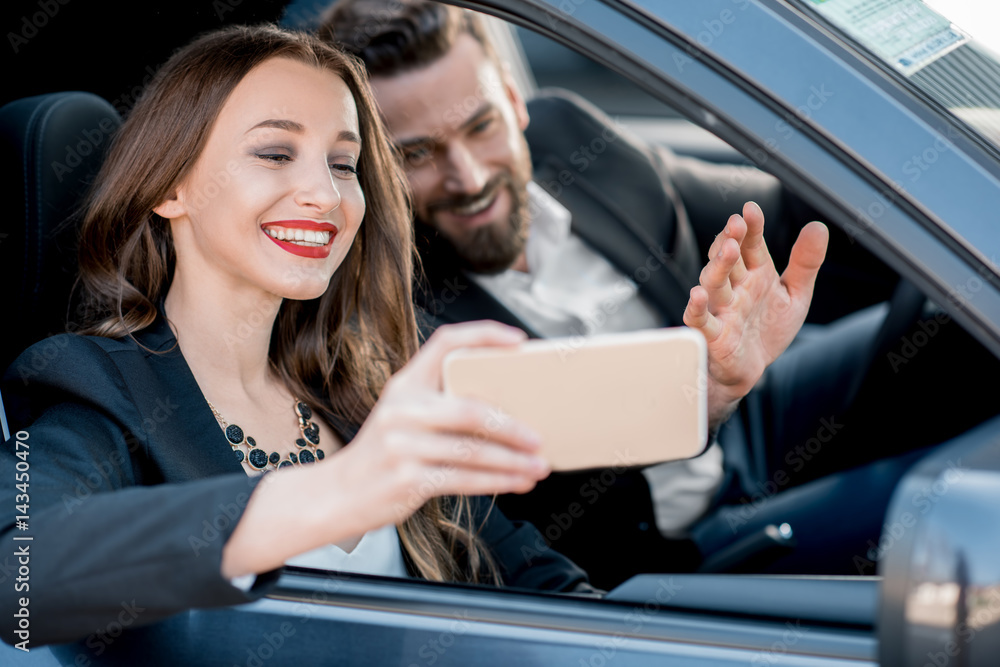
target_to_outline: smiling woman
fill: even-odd
[[[265,26],[232,28],[205,35],[175,55],[159,72],[116,136],[87,204],[81,235],[80,267],[86,314],[84,329],[57,339],[62,356],[27,384],[19,380],[34,351],[25,352],[4,377],[3,391],[13,431],[45,452],[46,461],[31,468],[31,645],[77,639],[115,620],[125,599],[142,612],[133,621],[141,625],[190,608],[245,602],[264,593],[278,568],[286,562],[431,580],[500,583],[541,589],[592,591],[583,572],[554,551],[525,561],[520,547],[541,538],[531,526],[510,524],[481,494],[529,490],[547,471],[534,434],[511,419],[498,423],[483,404],[441,394],[442,357],[456,347],[518,344],[524,333],[498,324],[479,323],[441,329],[419,351],[410,290],[412,239],[401,173],[391,153],[363,73],[354,61],[310,36]],[[25,606],[8,586],[1,615],[8,618]],[[7,540],[15,529],[14,502],[8,502],[0,521]],[[5,621],[1,634],[8,643],[26,639]],[[17,455],[11,446],[0,454],[13,468]]]

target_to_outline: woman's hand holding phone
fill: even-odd
[[[390,379],[374,409],[351,445],[338,454],[358,493],[367,499],[360,509],[370,527],[403,520],[431,497],[445,495],[490,495],[496,493],[527,492],[550,473],[548,465],[537,453],[541,445],[538,434],[510,417],[505,417],[481,401],[442,394],[442,363],[448,353],[459,348],[514,346],[526,340],[524,331],[494,322],[484,321],[442,326],[431,336],[410,362]]]

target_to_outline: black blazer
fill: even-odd
[[[680,157],[665,149],[647,146],[591,104],[568,91],[546,90],[529,102],[530,123],[525,133],[531,152],[534,180],[572,212],[571,230],[638,285],[640,293],[670,325],[679,325],[690,290],[696,283],[709,245],[731,214],[739,212],[744,201],[754,199],[773,221],[785,216],[786,196],[777,180],[764,172]],[[501,496],[498,503],[508,516],[533,522],[551,545],[587,570],[594,585],[609,589],[640,572],[690,571],[700,563],[700,554],[690,539],[667,540],[657,531],[649,486],[638,469],[554,473],[528,494]],[[418,224],[417,237],[425,274],[415,288],[417,302],[426,313],[425,334],[438,324],[483,319],[494,319],[523,329],[536,338],[537,333],[459,269],[452,252],[431,229]],[[794,225],[772,224],[767,228],[769,249],[779,256]]]
[[[249,594],[232,586],[220,573],[223,546],[238,522],[258,479],[249,477],[236,460],[178,347],[164,317],[132,338],[114,339],[64,334],[44,340],[25,351],[8,370],[1,386],[13,436],[0,451],[0,540],[9,545],[27,545],[30,551],[30,589],[19,590],[9,580],[0,598],[3,640],[16,643],[11,620],[19,597],[30,597],[31,646],[79,639],[119,617],[124,600],[144,609],[135,622],[141,625],[190,608],[239,604],[261,597],[276,578],[276,571],[260,576]],[[552,550],[529,560],[521,548],[542,541],[531,525],[508,521],[487,499],[475,498],[473,502],[478,521],[485,519],[481,535],[492,548],[507,585],[546,590],[592,592],[584,571]],[[13,482],[20,458],[28,462],[27,492],[30,499],[26,532],[17,528],[15,506],[23,503]],[[14,432],[26,431],[28,450],[16,449]],[[332,422],[346,442],[357,430]],[[12,542],[14,535],[33,537],[31,542]]]

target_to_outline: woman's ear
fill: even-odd
[[[165,219],[174,219],[180,217],[186,213],[186,209],[178,195],[177,189],[169,194],[168,198],[152,209],[155,214]]]

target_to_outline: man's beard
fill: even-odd
[[[444,201],[440,200],[429,205],[426,216],[430,219],[420,221],[437,230],[441,239],[445,240],[454,252],[461,268],[480,274],[496,274],[508,269],[523,252],[527,240],[528,224],[528,211],[527,183],[530,176],[522,177],[511,172],[504,172],[491,179],[479,193],[457,197]],[[511,201],[510,214],[506,220],[495,221],[479,226],[460,238],[446,233],[434,221],[434,214],[438,211],[463,207],[487,197],[492,201],[502,188],[507,188]]]

